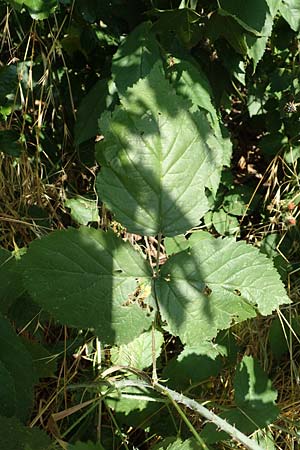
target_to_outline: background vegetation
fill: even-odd
[[[173,389],[199,401],[231,423],[264,449],[298,449],[300,437],[299,406],[299,212],[300,196],[298,171],[300,122],[298,108],[300,104],[299,63],[300,6],[297,0],[208,1],[134,0],[52,0],[0,1],[0,227],[0,322],[0,443],[7,450],[71,449],[75,450],[126,449],[210,449],[243,448],[240,444],[195,412],[148,388],[125,383],[150,382],[156,368],[159,379]],[[128,203],[127,190],[116,190],[110,171],[115,134],[122,141],[145,110],[158,105],[166,111],[173,131],[192,118],[202,138],[213,130],[215,154],[210,179],[205,181],[199,192],[188,190],[178,222],[170,215],[164,221],[144,219],[148,210],[130,204],[130,212],[120,213],[121,205]],[[190,266],[186,255],[191,250],[195,261],[208,273],[203,295],[210,296],[209,277],[211,265],[206,270],[199,254],[220,251],[219,255],[234,259],[238,248],[246,258],[242,263],[251,269],[242,278],[238,264],[231,269],[237,283],[236,298],[241,297],[241,307],[228,312],[228,324],[219,317],[214,334],[209,324],[199,325],[197,315],[190,322],[177,323],[167,307],[163,317],[157,317],[150,328],[158,301],[161,312],[167,287],[156,279]],[[131,277],[128,289],[134,291],[132,302],[147,309],[148,317],[138,309],[119,326],[113,327],[106,316],[107,329],[95,319],[103,305],[85,307],[73,301],[81,285],[81,278],[61,277],[77,259],[83,261],[91,239],[101,250],[94,258],[105,257],[105,271],[111,271],[109,253],[114,251],[119,272],[127,265]],[[240,243],[226,250],[201,231],[208,231],[212,237],[233,237]],[[257,305],[242,303],[252,272]],[[187,178],[198,160],[191,151],[180,170]],[[96,285],[103,298],[114,294],[114,286]],[[288,304],[278,276],[271,270],[274,263],[292,303]],[[193,212],[195,204],[210,204],[202,214]],[[133,191],[138,203],[143,202],[143,189]],[[187,271],[185,291],[195,281]],[[64,294],[70,292],[71,301],[64,310]],[[46,279],[44,273],[56,270],[52,278]],[[227,266],[220,275],[226,277],[230,271]],[[151,298],[151,281],[156,287]],[[136,287],[137,277],[145,281]],[[209,169],[203,165],[200,176]],[[175,318],[184,313],[177,309]]]

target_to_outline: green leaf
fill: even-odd
[[[189,8],[181,8],[177,9],[163,10],[155,9],[149,13],[159,18],[153,25],[153,31],[165,33],[169,31],[175,31],[182,43],[187,47],[193,47],[199,40],[202,34],[201,25],[204,21],[197,12]]]
[[[255,70],[257,63],[262,57],[265,51],[268,38],[271,36],[273,21],[278,9],[280,0],[255,0],[245,3],[238,2],[234,0],[221,0],[221,6],[223,9],[218,13],[232,16],[248,33],[246,36],[247,55],[253,60]]]
[[[168,237],[164,239],[164,244],[166,251],[168,255],[174,254],[187,249],[205,239],[214,239],[212,235],[208,232],[204,231],[194,231],[188,238],[183,235],[172,237]]]
[[[274,132],[266,134],[259,139],[259,146],[263,153],[264,157],[268,158],[268,161],[271,161],[277,154],[288,142],[288,138],[283,133],[279,132]]]
[[[4,318],[0,316],[0,357],[2,377],[5,377],[9,387],[10,386],[9,377],[4,375],[4,367],[12,378],[14,385],[14,393],[11,389],[12,396],[11,400],[16,406],[14,414],[22,421],[26,420],[33,402],[33,387],[36,380],[36,376],[33,368],[33,364],[31,356],[22,343],[21,339],[16,334],[8,321]],[[1,413],[4,414],[6,413],[1,408]],[[0,395],[3,400],[3,392]]]
[[[187,434],[187,429],[184,424],[180,422],[180,418],[174,413],[170,414],[170,410],[165,405],[165,401],[159,396],[155,394],[149,389],[144,389],[133,387],[129,387],[125,389],[122,389],[122,393],[112,393],[107,400],[106,404],[113,409],[116,419],[119,423],[126,424],[133,427],[147,430],[148,432],[165,436],[174,435],[178,429],[178,424],[180,423],[181,432]]]
[[[17,70],[16,65],[10,64],[12,65],[0,67],[0,105],[5,106],[8,104],[12,104],[16,93],[18,83]]]
[[[267,235],[261,242],[260,251],[273,260],[273,263],[276,268],[284,281],[288,278],[289,264],[287,260],[279,250],[278,245],[280,245],[281,237],[277,233]]]
[[[221,362],[220,358],[214,359],[210,358],[195,346],[194,348],[190,347],[186,347],[177,358],[173,358],[168,362],[163,371],[162,378],[168,380],[167,384],[170,388],[183,390],[194,386],[218,374],[221,368]]]
[[[246,86],[246,66],[243,57],[235,52],[233,48],[226,45],[220,42],[219,45],[220,49],[219,51],[222,56],[222,63],[228,72],[231,79],[235,78],[244,86]]]
[[[120,347],[113,347],[111,350],[111,359],[114,365],[119,365],[128,366],[142,370],[152,365],[153,352],[152,345],[152,331],[143,333],[128,344],[121,345]],[[164,341],[163,336],[159,331],[155,330],[154,332],[155,344],[155,355],[157,359],[161,352],[161,347]]]
[[[235,396],[235,403],[241,408],[253,402],[260,402],[264,404],[272,403],[274,404],[277,397],[277,392],[272,388],[272,384],[271,382],[261,368],[258,361],[254,358],[250,356],[244,356],[236,371],[234,380]]]
[[[113,82],[106,80],[98,80],[95,84],[83,99],[80,104],[77,114],[77,118],[74,130],[74,136],[75,144],[79,145],[84,142],[97,135],[99,131],[98,126],[98,120],[100,116],[105,110],[110,108],[115,101],[115,97],[113,87]]]
[[[259,430],[254,436],[252,439],[259,444],[262,449],[265,450],[276,450],[276,448],[273,436],[271,430]]]
[[[150,448],[153,450],[201,450],[203,447],[193,438],[183,441],[181,439],[170,437],[168,437],[158,444],[157,444]]]
[[[234,50],[238,53],[244,56],[247,55],[248,50],[245,37],[244,30],[232,17],[224,16],[217,13],[213,13],[208,23],[208,35],[212,42],[216,40],[221,36],[225,38]]]
[[[134,29],[127,37],[120,46],[114,56],[112,62],[112,74],[119,93],[120,94],[124,95],[127,88],[138,82],[139,79],[147,76],[151,71],[156,62],[160,60],[160,52],[158,43],[156,40],[154,35],[151,31],[151,22],[144,22]],[[162,70],[162,62],[161,64],[161,72]]]
[[[48,18],[50,14],[54,12],[58,5],[57,0],[6,0],[6,2],[19,9],[24,5],[27,9],[29,13],[32,18],[40,20]]]
[[[12,376],[0,359],[0,415],[10,417],[14,415],[16,411],[17,404],[16,397],[16,393],[14,380]]]
[[[269,12],[269,8],[268,4],[266,0],[253,0],[250,2],[242,2],[234,0],[220,0],[221,11],[219,9],[219,13],[232,16],[245,30],[258,36],[260,35],[263,28],[264,27],[267,14]]]
[[[218,330],[229,328],[232,323],[240,322],[256,315],[256,310],[264,315],[268,315],[281,304],[290,303],[278,274],[270,261],[255,248],[242,242],[236,242],[231,238],[220,239],[207,239],[195,245],[188,250],[172,256],[162,268],[160,278],[155,280],[158,299],[162,319],[166,321],[166,329],[175,335],[179,336],[183,343],[193,346],[203,340],[209,340],[217,335]]]
[[[82,225],[86,225],[90,222],[97,222],[99,219],[97,201],[78,196],[75,198],[65,200],[65,206],[71,209],[71,216],[73,220]]]
[[[36,428],[31,428],[23,426],[15,417],[9,418],[0,416],[0,440],[2,448],[6,450],[47,450],[50,446],[50,440],[48,436],[43,431]]]
[[[272,33],[273,22],[274,16],[267,12],[264,26],[261,32],[263,36],[259,37],[247,36],[246,40],[248,48],[248,55],[253,61],[254,67],[254,71],[255,71],[257,64],[261,59],[264,54],[268,40]]]
[[[17,131],[13,130],[0,130],[0,152],[2,152],[10,156],[17,157],[19,157],[21,153],[22,149],[22,147],[19,141],[20,137],[19,133]]]
[[[204,113],[190,111],[188,101],[176,95],[168,82],[161,74],[159,67],[155,66],[148,77],[139,81],[133,88],[129,88],[125,97],[121,99],[122,106],[116,109],[113,115],[103,114],[100,123],[104,139],[96,145],[96,156],[102,168],[97,180],[97,187],[100,198],[115,215],[117,220],[127,227],[130,232],[145,235],[154,235],[161,233],[167,236],[177,235],[184,232],[197,224],[208,208],[205,190],[206,181],[220,164],[220,146]]]
[[[178,253],[181,251],[185,250],[190,247],[189,246],[188,240],[184,235],[180,235],[178,236],[170,237],[166,237],[164,240],[164,246],[167,254],[170,255]]]
[[[74,327],[93,328],[100,338],[106,343],[125,343],[129,342],[150,326],[151,318],[147,307],[144,303],[145,288],[141,287],[140,280],[146,281],[151,278],[152,273],[150,267],[138,252],[134,250],[128,242],[124,242],[113,233],[83,227],[79,230],[71,229],[53,232],[46,237],[33,242],[24,258],[24,283],[33,299],[60,321]]]
[[[41,344],[37,342],[33,342],[26,339],[22,339],[23,344],[31,355],[35,372],[38,378],[53,377],[56,371],[57,367],[57,360],[55,355],[51,355],[46,348],[41,345]]]
[[[216,164],[215,170],[207,181],[207,185],[215,195],[220,181],[222,167],[230,162],[232,150],[230,140],[223,137],[216,110],[212,102],[212,90],[208,80],[202,69],[191,61],[182,59],[173,58],[173,65],[169,68],[171,82],[177,93],[188,99],[197,107],[208,112],[207,117],[214,132],[219,141],[219,164]]]
[[[213,212],[212,215],[212,223],[215,229],[218,233],[219,234],[223,236],[228,236],[233,235],[239,232],[240,227],[239,226],[239,222],[237,218],[225,212],[224,209],[220,208],[219,210]]]
[[[280,13],[282,16],[290,26],[292,30],[296,32],[300,31],[300,7],[299,0],[282,0],[281,5],[280,3],[279,9]]]
[[[172,64],[169,68],[168,72],[169,72],[171,82],[177,93],[192,101],[193,104],[205,110],[210,113],[212,126],[219,126],[216,111],[212,103],[212,90],[209,84],[209,82],[206,76],[200,67],[187,60],[181,60],[174,57]]]
[[[300,146],[294,146],[290,145],[286,151],[284,153],[284,160],[287,164],[294,165],[296,161],[300,158]]]
[[[272,33],[273,23],[274,19],[276,15],[281,2],[281,0],[266,0],[268,11],[266,8],[266,13],[264,26],[261,30],[261,37],[256,37],[248,35],[247,34],[246,38],[248,49],[248,55],[253,61],[255,71],[257,64],[261,59],[265,52],[268,40]]]
[[[271,423],[277,418],[279,411],[275,403],[277,397],[277,393],[272,387],[271,382],[261,368],[257,360],[249,356],[245,356],[237,368],[234,380],[235,396],[235,401],[237,408],[221,414],[221,417],[225,419],[230,423],[235,425],[239,430],[246,434],[250,434],[257,429],[265,427]],[[214,443],[224,439],[230,438],[226,433],[217,431],[216,427],[212,424],[207,424],[201,434],[207,443]]]
[[[20,265],[18,260],[8,251],[0,247],[0,313],[6,313],[14,301],[23,293],[24,289],[21,274],[19,268]]]
[[[289,349],[289,345],[288,341],[289,337],[289,331],[283,322],[277,317],[272,321],[269,332],[269,343],[272,354],[277,361],[281,359],[284,354],[288,353]]]
[[[113,409],[120,423],[125,423],[129,425],[144,429],[151,425],[157,421],[157,414],[161,415],[162,409],[164,405],[160,398],[152,393],[150,389],[144,389],[133,387],[123,388],[122,392],[113,392],[107,399],[106,404]]]
[[[224,198],[222,205],[225,211],[229,214],[236,216],[241,216],[246,213],[247,209],[247,205],[250,201],[252,192],[247,186],[241,186],[231,190]]]
[[[282,0],[266,0],[271,14],[273,18],[274,18],[278,11],[282,2]]]

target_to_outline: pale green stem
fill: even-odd
[[[187,426],[197,441],[200,445],[202,449],[206,450],[210,450],[209,449],[201,437],[197,432],[190,421],[189,420],[182,410],[178,405],[173,399],[171,396],[168,396],[169,399]]]
[[[125,388],[130,386],[151,388],[165,396],[174,402],[181,404],[204,417],[207,420],[215,424],[217,428],[230,435],[232,439],[243,445],[249,450],[264,450],[261,446],[241,432],[232,425],[196,401],[174,391],[158,383],[152,384],[147,383],[137,380],[121,380],[114,383],[116,388],[119,389]]]

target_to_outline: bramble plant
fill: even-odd
[[[25,250],[14,240],[15,251],[0,249],[1,277],[0,378],[0,440],[7,449],[41,450],[61,447],[70,450],[92,450],[108,448],[112,441],[101,430],[104,406],[117,435],[119,448],[130,448],[119,423],[148,430],[158,438],[146,448],[174,450],[217,447],[221,441],[239,442],[249,449],[268,448],[269,434],[260,432],[278,418],[279,410],[276,404],[277,393],[256,358],[248,355],[239,359],[235,369],[233,407],[217,415],[192,398],[199,398],[200,386],[221,371],[237,354],[232,341],[231,327],[253,318],[270,315],[281,306],[291,303],[284,286],[287,265],[270,257],[269,253],[242,240],[241,218],[251,208],[250,191],[225,180],[231,166],[232,146],[228,129],[221,120],[220,109],[227,109],[231,93],[211,70],[217,58],[233,88],[240,82],[240,96],[253,117],[258,113],[257,96],[265,80],[259,76],[261,58],[269,57],[272,29],[277,20],[285,20],[296,33],[300,25],[288,10],[292,4],[300,18],[300,7],[290,0],[258,0],[242,6],[237,0],[220,0],[211,8],[206,2],[184,1],[169,9],[156,2],[144,2],[127,33],[120,32],[124,23],[113,15],[109,1],[100,6],[93,2],[28,2],[5,2],[24,9],[10,11],[19,20],[55,18],[74,10],[58,51],[59,56],[65,52],[73,65],[72,81],[64,61],[64,72],[53,66],[51,83],[73,86],[86,82],[86,77],[74,63],[79,52],[92,64],[87,35],[97,56],[111,61],[111,71],[104,62],[104,76],[90,84],[87,95],[78,94],[77,119],[74,124],[74,141],[81,160],[94,171],[92,149],[95,140],[95,157],[98,167],[93,198],[75,191],[64,199],[64,208],[70,208],[71,227],[59,220],[55,231],[40,233]],[[25,315],[20,328],[27,328],[26,304],[29,309],[41,308],[45,317],[41,322],[66,325],[86,349],[87,359],[94,360],[94,372],[75,379],[69,388],[79,404],[47,418],[53,441],[41,429],[27,427],[32,408],[34,387],[40,378],[53,377],[55,365],[43,369],[36,361],[51,360],[51,352],[37,343],[35,348],[15,333],[8,319],[18,322],[20,313]],[[43,102],[42,78],[32,84],[30,74],[34,68],[40,73],[40,59],[24,62],[0,67],[0,114],[6,124],[23,115],[25,82]],[[14,160],[30,150],[30,139],[35,135],[38,150],[32,158],[51,166],[49,177],[64,166],[56,150],[43,162],[48,140],[58,140],[54,125],[41,127],[42,118],[33,127],[27,115],[19,135],[15,128],[0,130],[0,149]],[[57,430],[57,423],[88,406],[90,415],[98,408],[97,432],[92,435],[95,444],[78,432],[68,441],[69,433],[78,426],[82,419],[69,423],[64,434]],[[270,100],[288,104],[286,97],[279,97],[270,86],[260,107],[268,111]],[[279,140],[285,145],[283,131],[291,126],[287,115],[298,111],[283,109]],[[167,340],[173,342],[175,357],[168,360],[162,352]],[[189,410],[209,421],[199,428],[189,416]],[[246,71],[252,71],[253,81],[246,101]],[[31,22],[44,33],[44,22]],[[65,15],[60,28],[70,19]],[[95,341],[96,351],[88,348]],[[10,95],[18,86],[14,100]],[[256,431],[254,440],[247,437]]]

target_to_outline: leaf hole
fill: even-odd
[[[124,302],[123,302],[121,306],[124,307],[128,307],[133,303],[131,299],[128,299]]]
[[[235,289],[234,292],[235,295],[240,296],[241,296],[241,292],[237,289]]]
[[[212,290],[206,285],[203,291],[203,294],[207,296],[210,296],[212,292]]]

